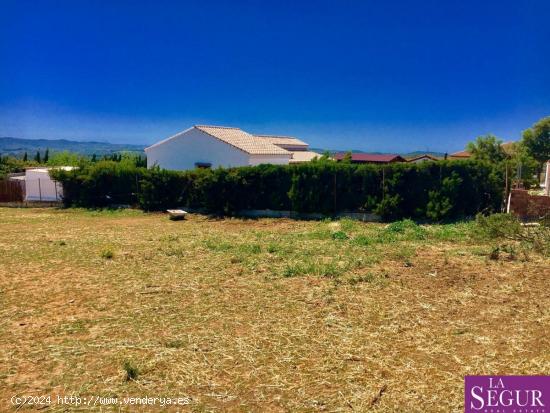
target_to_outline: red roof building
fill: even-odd
[[[471,157],[471,153],[467,151],[460,151],[451,154],[447,157],[450,159],[468,159]]]

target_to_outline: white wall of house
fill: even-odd
[[[197,163],[210,163],[212,168],[223,167],[232,167],[252,165],[257,165],[262,163],[283,164],[288,164],[291,155],[251,155],[233,146],[194,128],[192,128],[145,149],[147,157],[147,164],[149,168],[156,165],[164,169],[181,170],[195,169]]]
[[[288,165],[291,158],[290,152],[288,155],[284,154],[285,155],[250,155],[249,165],[271,164]]]
[[[194,128],[192,128],[175,136],[146,149],[147,161],[147,166],[151,167],[155,165],[165,169],[180,170],[194,169],[197,162],[206,163],[210,163],[213,169],[220,166],[225,167],[244,166],[249,164],[249,154]]]

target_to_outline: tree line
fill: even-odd
[[[11,173],[23,172],[27,167],[52,166],[80,166],[84,167],[89,164],[93,164],[100,161],[125,162],[130,162],[139,167],[146,167],[146,158],[144,154],[130,152],[126,152],[107,154],[99,156],[95,154],[89,156],[67,151],[53,152],[51,154],[49,148],[44,151],[37,151],[32,157],[26,152],[17,156],[11,154],[7,155],[0,154],[0,179]]]

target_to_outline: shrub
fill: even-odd
[[[419,164],[361,165],[323,161],[291,165],[265,165],[225,169],[181,171],[168,171],[155,168],[148,170],[124,159],[120,162],[108,161],[82,164],[80,168],[72,171],[54,171],[54,177],[62,183],[64,190],[64,202],[66,206],[103,207],[115,204],[137,205],[146,211],[163,210],[175,207],[187,207],[214,214],[231,215],[243,209],[291,210],[301,213],[321,213],[328,216],[345,211],[362,211],[375,212],[388,221],[405,218],[439,220],[472,216],[481,211],[498,211],[502,202],[503,174],[494,164],[469,161],[458,162],[446,161]]]
[[[487,216],[480,214],[476,215],[476,227],[479,235],[489,238],[513,238],[518,236],[522,231],[521,224],[517,218],[510,214],[497,213]]]
[[[332,233],[332,239],[337,240],[346,240],[349,238],[347,234],[343,231],[337,231]]]
[[[114,252],[109,248],[105,248],[107,249],[102,250],[100,256],[105,259],[110,259],[114,258]]]
[[[123,364],[123,368],[126,374],[125,378],[127,382],[128,381],[136,381],[139,375],[139,370],[137,366],[131,361],[130,360],[126,360]]]
[[[425,239],[427,234],[425,229],[420,226],[413,221],[409,219],[404,219],[406,220],[397,221],[390,224],[386,227],[381,235],[382,238],[396,239],[407,240],[416,240]]]

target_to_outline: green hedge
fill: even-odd
[[[114,204],[132,204],[149,211],[166,209],[171,207],[184,206],[218,214],[231,214],[244,209],[290,210],[303,213],[318,212],[329,216],[340,211],[361,211],[374,212],[389,220],[407,218],[436,220],[472,216],[481,211],[498,211],[501,205],[504,182],[499,165],[469,161],[447,161],[418,163],[398,163],[381,166],[375,165],[361,165],[321,161],[286,166],[268,165],[227,169],[180,171],[169,171],[156,168],[149,170],[131,165],[104,161],[76,170],[55,172],[55,177],[63,184],[65,205],[92,207],[102,207]]]

